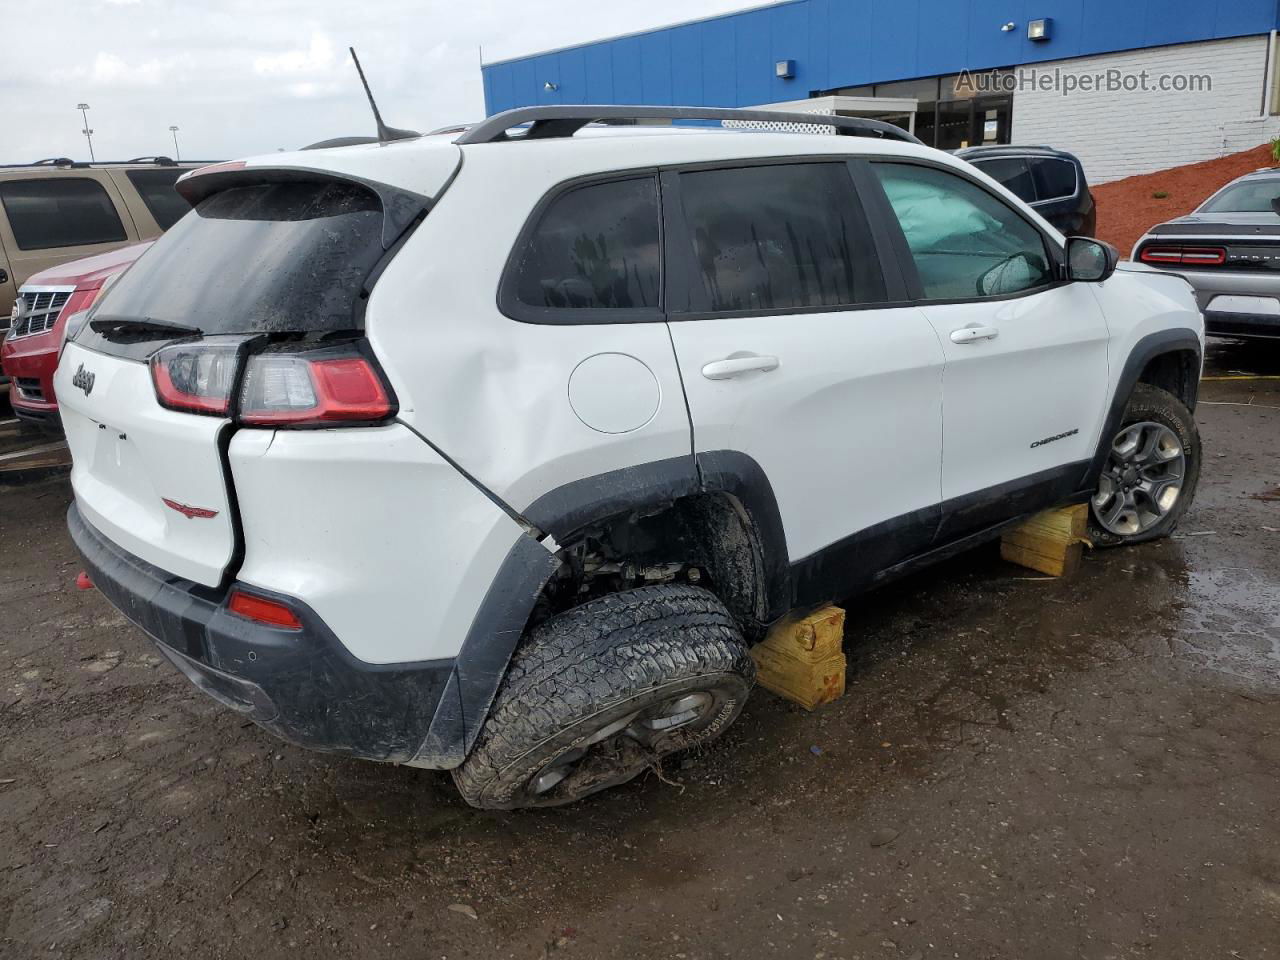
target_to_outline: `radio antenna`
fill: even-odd
[[[390,127],[384,123],[356,53],[353,47],[349,47],[349,52],[354,63],[375,119],[379,142],[387,142],[418,137],[422,135],[415,131]]]

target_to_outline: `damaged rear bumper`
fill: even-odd
[[[297,613],[302,629],[275,628],[239,617],[226,609],[226,590],[212,590],[169,574],[122,550],[89,525],[73,502],[68,513],[68,529],[92,580],[105,597],[156,643],[161,653],[202,691],[285,740],[307,748],[381,761],[406,762],[418,755],[429,735],[435,749],[461,754],[462,727],[453,710],[441,711],[451,719],[432,723],[455,666],[454,659],[405,664],[371,664],[354,658],[313,610],[297,600],[246,587],[252,592],[288,603]]]

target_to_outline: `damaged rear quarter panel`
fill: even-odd
[[[560,182],[593,172],[592,162],[616,166],[616,157],[557,146],[554,163],[543,161],[542,143],[468,147],[460,174],[380,278],[366,310],[366,331],[401,404],[400,416],[517,512],[546,492],[578,478],[691,453],[691,430],[670,336],[663,322],[560,326],[518,322],[503,315],[498,308],[498,286],[511,248],[539,199]],[[567,390],[572,372],[586,358],[604,353],[623,354],[641,361],[654,375],[660,396],[656,413],[639,429],[613,435],[589,428],[572,410]],[[522,161],[514,167],[510,159],[517,149]]]
[[[488,588],[513,542],[523,535],[522,529],[456,470],[402,424],[374,428],[296,431],[280,430],[264,451],[260,431],[240,430],[228,451],[244,529],[245,555],[238,577],[241,581],[302,600],[314,609],[354,657],[373,664],[402,663],[455,657]]]

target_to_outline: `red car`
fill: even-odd
[[[10,397],[14,415],[25,422],[51,432],[62,432],[52,382],[70,317],[90,308],[107,282],[130,266],[152,243],[146,242],[56,266],[31,276],[18,292],[8,334],[0,347],[0,366],[12,382]]]

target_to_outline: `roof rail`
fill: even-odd
[[[126,160],[125,163],[144,163],[149,162],[161,166],[177,166],[176,161],[169,157],[162,155],[147,155]]]
[[[798,124],[830,126],[841,135],[876,137],[923,145],[914,135],[892,124],[872,119],[768,110],[704,107],[623,106],[618,105],[552,105],[518,108],[499,113],[470,128],[453,142],[462,145],[499,142],[509,139],[507,131],[514,126],[530,124],[528,131],[520,140],[570,137],[583,127],[594,122],[616,123],[640,120],[708,120]]]

